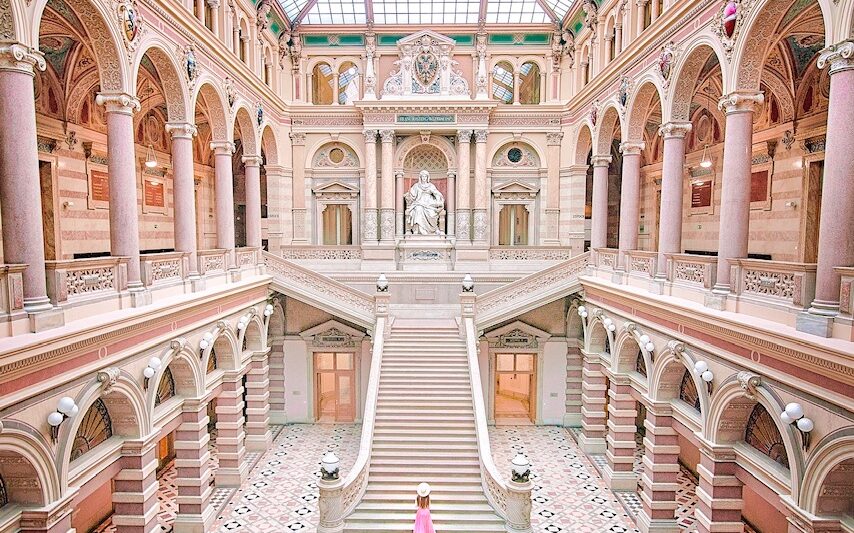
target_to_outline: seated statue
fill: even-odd
[[[419,174],[419,181],[413,185],[404,197],[407,203],[405,211],[406,219],[411,234],[430,235],[441,235],[442,233],[439,227],[439,215],[444,207],[444,197],[430,181],[429,173],[423,169]]]

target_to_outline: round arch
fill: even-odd
[[[0,454],[11,453],[23,458],[31,469],[32,478],[37,484],[39,501],[25,502],[38,505],[44,506],[58,500],[64,493],[62,489],[65,485],[61,483],[54,454],[43,436],[34,428],[21,422],[13,420],[4,420],[2,431],[0,435]]]
[[[148,407],[151,419],[154,420],[154,412],[158,386],[167,368],[170,368],[173,375],[176,379],[176,393],[183,397],[196,399],[204,396],[204,376],[199,357],[188,341],[181,339],[172,342],[179,345],[175,348],[169,347],[161,356],[161,367],[149,381],[148,389],[146,391],[146,403]]]
[[[601,116],[597,127],[594,131],[594,155],[598,155],[607,156],[611,155],[611,145],[614,139],[614,135],[615,127],[619,121],[621,136],[623,131],[623,121],[615,102],[610,100],[603,105],[601,112]]]
[[[176,123],[183,122],[191,122],[189,108],[189,90],[185,82],[185,77],[181,74],[182,68],[175,60],[173,54],[168,53],[169,45],[164,40],[157,36],[153,36],[143,40],[133,60],[131,85],[134,89],[135,95],[138,82],[142,59],[147,55],[153,64],[159,75],[160,82],[167,108],[168,121]]]
[[[592,126],[586,118],[578,128],[578,132],[575,141],[575,159],[572,164],[579,165],[586,165],[588,162],[588,157],[593,145],[593,131]]]
[[[278,145],[278,141],[274,129],[269,121],[266,119],[262,126],[262,132],[260,140],[260,144],[265,156],[267,165],[280,165]]]
[[[640,333],[635,325],[631,323],[627,323],[615,337],[613,346],[611,367],[614,374],[628,374],[634,371],[638,353],[643,358],[644,364],[647,371],[647,376],[643,379],[648,386],[650,373],[653,366],[653,362],[651,354],[642,346],[639,340]]]
[[[632,94],[627,107],[627,128],[625,141],[632,142],[642,142],[650,107],[655,99],[656,95],[658,96],[658,104],[663,116],[663,109],[661,109],[664,99],[664,95],[656,77],[649,72],[639,79],[636,91]]]
[[[212,135],[212,141],[231,141],[231,137],[228,136],[228,123],[225,117],[230,115],[229,108],[226,107],[226,99],[220,90],[215,80],[208,74],[203,74],[197,85],[196,89],[191,99],[191,109],[193,113],[201,97],[201,103],[205,106]]]
[[[836,467],[847,461],[854,461],[854,428],[849,427],[827,435],[816,447],[811,454],[810,459],[806,467],[800,493],[799,506],[806,511],[817,516],[823,516],[820,507],[820,498],[823,486],[828,477]]]
[[[235,135],[239,132],[241,140],[243,144],[243,152],[244,156],[255,156],[260,155],[258,133],[258,128],[255,127],[256,121],[252,118],[254,112],[250,110],[247,102],[241,99],[235,104],[234,111],[234,117],[230,124],[230,136],[233,141]]]
[[[690,118],[690,110],[691,104],[701,70],[712,53],[715,55],[721,67],[722,85],[724,94],[729,93],[730,79],[729,69],[723,67],[727,64],[719,39],[707,34],[701,34],[685,44],[685,52],[681,54],[671,75],[674,82],[669,101],[663,101],[663,122],[678,121],[687,122]]]
[[[488,155],[487,160],[491,166],[495,159],[497,154],[508,147],[510,145],[515,143],[526,146],[532,150],[536,156],[537,160],[537,164],[534,168],[541,168],[544,166],[542,162],[547,160],[543,152],[537,143],[534,143],[517,139],[511,135],[505,135],[495,143],[495,147]]]
[[[704,433],[706,415],[709,411],[710,397],[706,383],[692,370],[697,358],[679,341],[670,341],[662,351],[658,352],[652,367],[648,367],[649,373],[649,396],[654,401],[665,401],[679,397],[679,388],[684,371],[688,372],[697,390],[699,396],[701,429]]]
[[[400,143],[395,153],[394,162],[394,167],[395,171],[404,169],[404,162],[408,153],[416,147],[425,144],[431,145],[437,148],[445,157],[447,161],[449,171],[456,170],[457,166],[456,152],[454,146],[449,140],[442,136],[438,135],[431,135],[425,143],[419,135],[413,135],[408,137]]]
[[[246,342],[247,350],[255,352],[266,350],[267,346],[265,330],[266,330],[264,323],[258,314],[255,314],[246,326],[240,333],[240,346],[242,347],[245,338]]]
[[[362,152],[357,145],[348,139],[340,137],[336,139],[329,137],[318,140],[310,147],[306,151],[305,165],[306,169],[310,169],[317,153],[327,145],[333,143],[340,143],[351,149],[358,159],[357,168],[364,168],[363,165],[364,158]]]
[[[227,369],[232,370],[238,368],[239,363],[238,358],[238,337],[235,332],[226,321],[220,321],[212,333],[213,338],[208,347],[202,352],[201,361],[201,367],[203,372],[205,372],[212,352],[216,349],[216,361],[218,369]],[[208,378],[205,376],[205,382],[207,386]]]

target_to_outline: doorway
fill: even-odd
[[[528,244],[528,211],[524,205],[516,204],[510,204],[502,207],[499,216],[499,246],[523,246]]]
[[[354,353],[350,352],[319,352],[314,354],[315,382],[315,419],[319,422],[353,422],[355,418],[355,376]]]
[[[536,420],[536,400],[535,396],[536,388],[536,354],[530,353],[497,353],[496,358],[495,407],[495,418],[497,423],[501,418],[508,422],[519,423],[532,422]]]

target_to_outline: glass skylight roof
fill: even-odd
[[[373,12],[369,12],[365,0],[278,0],[291,22],[302,24],[342,25],[347,24],[355,25],[366,24],[369,19],[378,25],[389,24],[477,24],[481,7],[481,0],[374,0],[370,4]],[[489,24],[549,24],[552,13],[562,20],[576,0],[485,0],[485,21]]]

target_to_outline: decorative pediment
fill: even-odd
[[[302,332],[300,336],[313,347],[320,348],[358,348],[365,335],[365,333],[334,320],[330,320],[319,325]]]
[[[347,199],[356,198],[359,193],[358,187],[338,181],[335,181],[316,186],[312,189],[313,193],[320,199]]]
[[[512,181],[496,185],[492,188],[493,195],[499,199],[535,199],[539,191],[539,187],[517,180]]]
[[[514,322],[485,334],[491,348],[497,348],[528,349],[538,350],[541,344],[548,340],[552,336],[546,332],[520,321],[514,321]]]
[[[430,30],[423,30],[398,40],[397,44],[401,58],[394,63],[396,68],[384,82],[382,98],[418,97],[424,95],[437,96],[462,97],[469,98],[470,94],[467,82],[460,71],[454,68],[458,63],[451,58],[456,42],[449,37]]]

